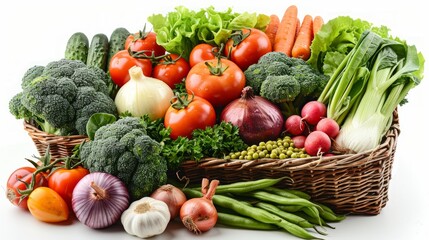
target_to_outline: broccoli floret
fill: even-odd
[[[144,127],[139,118],[133,117],[125,117],[111,124],[100,127],[96,132],[93,140],[81,146],[80,155],[84,166],[91,172],[100,171],[109,173],[116,176],[122,180],[126,186],[132,199],[136,200],[148,195],[158,187],[166,183],[167,179],[167,163],[164,157],[161,156],[162,145],[147,135]]]
[[[287,63],[289,62],[289,58],[285,53],[281,52],[273,51],[274,52],[269,52],[260,57],[258,61],[258,64],[270,64],[273,62],[280,62]]]
[[[277,76],[286,75],[290,73],[290,67],[286,64],[282,62],[272,62],[266,66],[266,70],[267,76]]]
[[[266,79],[267,75],[266,70],[266,66],[261,64],[251,64],[244,72],[246,80],[246,85],[251,87],[253,90],[255,94],[259,95],[260,91],[260,87],[262,83]]]
[[[83,62],[76,60],[68,60],[63,59],[48,63],[46,67],[40,68],[29,69],[24,76],[25,82],[22,92],[21,102],[22,106],[28,110],[32,117],[37,118],[37,122],[42,130],[48,133],[54,134],[69,135],[77,134],[86,135],[86,123],[92,114],[102,112],[117,115],[116,107],[113,100],[109,95],[108,88],[106,84],[106,74],[102,74],[98,71],[86,66]],[[15,116],[25,118],[23,114],[17,114],[14,107],[10,112]]]
[[[16,117],[18,119],[30,120],[33,116],[33,115],[21,102],[23,94],[22,91],[11,98],[9,102],[9,109],[10,113]]]
[[[30,68],[29,68],[25,73],[22,79],[21,86],[23,88],[24,88],[34,79],[42,75],[43,72],[45,68],[44,66],[34,66]]]
[[[266,80],[262,83],[261,88],[261,96],[275,103],[291,102],[295,100],[295,98],[299,95],[301,87],[297,79],[291,76],[287,75],[283,75],[281,76],[268,76]]]

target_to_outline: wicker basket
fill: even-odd
[[[24,128],[28,133],[35,145],[38,151],[41,156],[45,154],[48,146],[49,146],[49,151],[53,159],[61,158],[71,156],[73,152],[73,148],[77,145],[88,139],[87,136],[80,135],[62,136],[53,135],[42,131],[38,128],[31,122],[24,121]]]
[[[181,164],[179,174],[188,177],[192,183],[196,183],[203,177],[218,179],[222,182],[227,183],[265,178],[276,178],[288,175],[293,181],[287,181],[281,182],[285,187],[302,190],[310,194],[313,200],[330,205],[336,212],[340,213],[360,215],[378,215],[388,200],[388,189],[396,145],[397,138],[400,132],[397,112],[395,111],[392,124],[381,144],[377,149],[357,154],[347,154],[321,158],[315,157],[300,159],[290,159],[280,160],[272,159],[246,160],[230,160],[210,158],[203,159],[197,163],[193,161],[187,161]]]

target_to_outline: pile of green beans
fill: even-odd
[[[302,191],[280,188],[274,186],[285,178],[278,179],[263,179],[252,181],[240,182],[224,185],[219,185],[212,200],[218,212],[218,224],[234,228],[260,230],[284,230],[297,237],[304,239],[323,239],[314,234],[327,235],[325,227],[333,228],[329,223],[342,221],[346,216],[336,214],[332,209],[325,205],[311,201],[310,196]],[[202,197],[201,189],[195,188],[184,188],[183,191],[188,198]]]

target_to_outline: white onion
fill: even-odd
[[[129,204],[129,194],[123,182],[118,178],[110,174],[101,172],[94,172],[87,175],[79,181],[73,191],[72,198],[72,208],[79,221],[88,226],[95,229],[104,228],[112,225],[120,219],[122,212],[128,208]]]

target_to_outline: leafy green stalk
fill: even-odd
[[[369,63],[371,69],[371,73],[365,91],[356,108],[346,119],[336,140],[339,145],[343,148],[350,149],[355,152],[361,152],[375,148],[381,141],[392,121],[392,114],[397,106],[401,104],[410,90],[421,82],[424,58],[417,51],[415,46],[408,46],[404,43],[402,43],[385,38],[377,53]]]

